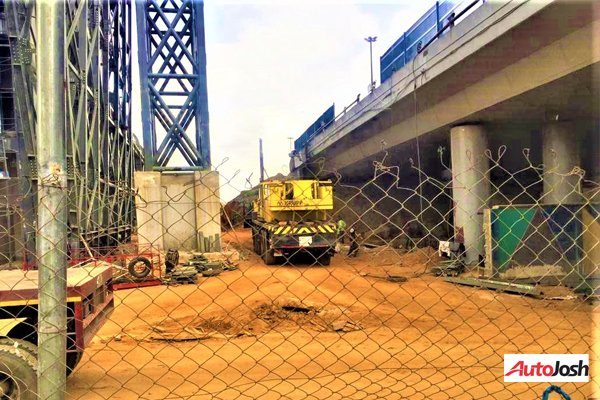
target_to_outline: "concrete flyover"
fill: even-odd
[[[439,38],[323,131],[310,139],[303,149],[292,154],[291,168],[298,176],[323,171],[337,171],[347,180],[363,180],[373,176],[373,162],[382,159],[385,150],[387,163],[402,166],[411,158],[422,163],[421,168],[427,175],[443,179],[437,148],[447,148],[448,164],[469,168],[462,152],[475,152],[507,146],[504,162],[516,168],[523,164],[523,149],[528,147],[532,163],[552,165],[551,157],[558,157],[562,168],[567,170],[576,165],[586,169],[586,177],[598,181],[600,176],[600,103],[600,2],[537,1],[509,1],[505,2],[485,2]],[[457,188],[457,176],[453,170],[452,197],[455,208],[464,210],[464,216],[454,210],[454,224],[462,224],[461,236],[475,250],[467,257],[473,262],[482,252],[481,208],[487,205],[489,187],[479,187],[474,183],[482,181],[476,176],[463,176],[469,194],[482,193],[481,201],[466,200]],[[543,203],[570,202],[578,200],[569,195],[568,180],[557,183],[545,177],[544,187],[554,187],[554,191],[532,201]],[[470,218],[475,212],[480,218]]]

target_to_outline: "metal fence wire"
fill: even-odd
[[[585,172],[577,167],[568,172],[533,164],[526,149],[516,170],[505,161],[506,147],[481,154],[464,154],[470,161],[466,170],[451,169],[442,151],[434,169],[422,170],[409,161],[383,155],[362,178],[324,169],[306,179],[320,179],[320,183],[264,182],[262,193],[258,185],[225,202],[220,195],[234,187],[234,180],[216,170],[188,173],[136,172],[131,209],[111,208],[94,200],[82,202],[73,178],[64,190],[64,201],[56,209],[68,210],[67,221],[61,221],[65,237],[41,237],[45,229],[20,206],[33,198],[36,216],[43,199],[37,184],[27,188],[16,178],[0,180],[0,398],[136,399],[404,399],[539,399],[549,383],[504,383],[503,354],[560,353],[590,354],[590,382],[557,384],[574,399],[592,399],[600,395],[600,380],[596,365],[598,357],[598,294],[600,255],[600,185],[585,179]],[[58,281],[68,287],[63,308],[67,322],[47,332],[62,335],[65,351],[53,355],[53,365],[38,366],[38,271],[40,251],[59,252],[67,264]],[[82,225],[80,215],[103,213],[97,221],[112,221],[125,211],[133,228],[109,231]],[[37,381],[51,369],[69,375],[66,387],[38,393]],[[297,199],[309,199],[318,211],[302,211]],[[35,248],[43,238],[48,249]]]

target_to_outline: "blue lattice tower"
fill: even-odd
[[[136,3],[138,38],[138,54],[141,82],[142,119],[144,134],[145,170],[149,170],[170,167],[191,167],[195,169],[205,169],[210,167],[210,156],[207,95],[203,2],[195,0],[147,0]]]

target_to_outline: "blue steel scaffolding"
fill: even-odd
[[[185,162],[185,167],[195,169],[206,169],[210,167],[210,145],[209,141],[206,66],[203,2],[195,0],[147,0],[136,3],[138,38],[138,54],[141,84],[142,120],[144,135],[145,170],[179,167]]]

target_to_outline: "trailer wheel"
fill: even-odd
[[[31,355],[37,360],[37,356],[38,350],[36,345],[26,340],[20,339],[15,339],[8,337],[0,338],[0,346],[10,346],[27,352]],[[2,398],[0,395],[0,399]]]
[[[132,259],[128,264],[128,271],[131,276],[138,279],[142,279],[148,276],[152,270],[152,266],[150,261],[145,257],[140,256]]]
[[[0,345],[0,398],[7,399],[32,400],[37,399],[37,359],[27,351],[21,351],[16,347],[12,345]]]
[[[66,372],[67,376],[70,376],[80,361],[83,355],[83,351],[77,351],[75,352],[68,352],[66,355]]]

